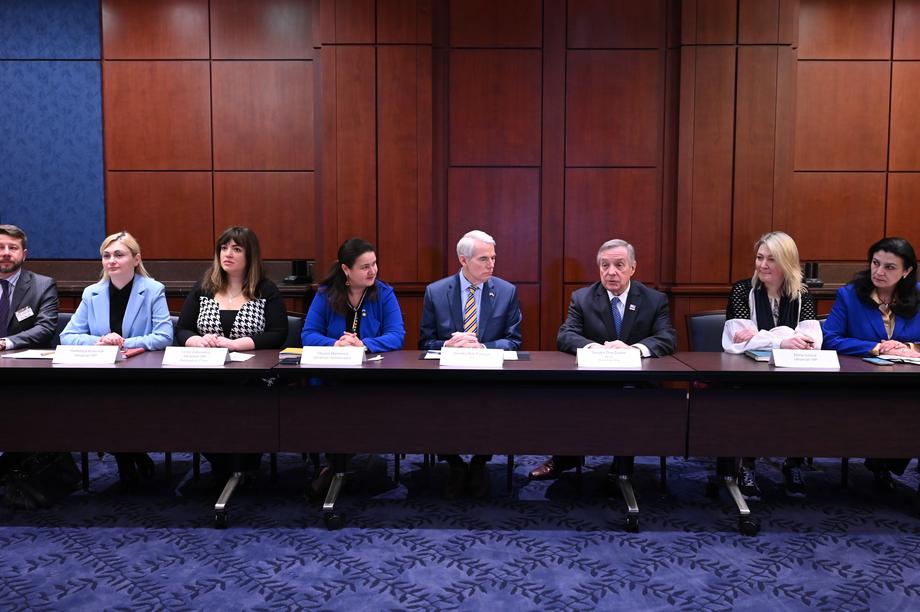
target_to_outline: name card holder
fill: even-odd
[[[839,360],[836,352],[831,350],[807,350],[785,349],[773,349],[773,362],[776,367],[785,368],[826,370],[840,370]]]
[[[336,347],[304,347],[300,362],[301,367],[310,366],[328,366],[349,367],[362,366],[365,355],[365,351],[363,347],[348,346]]]
[[[79,366],[112,365],[120,358],[120,350],[118,346],[112,345],[62,345],[57,347],[51,363],[58,365],[75,365]]]
[[[504,351],[500,349],[441,347],[440,366],[469,369],[502,369],[504,360]]]
[[[576,356],[576,363],[579,368],[598,369],[641,369],[641,352],[636,349],[599,349],[578,348]]]
[[[229,357],[227,348],[178,347],[166,347],[162,362],[162,366],[209,367],[223,367]]]

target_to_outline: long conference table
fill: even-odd
[[[80,367],[54,365],[48,360],[0,359],[0,383],[2,387],[0,449],[7,451],[176,451],[378,453],[382,452],[698,456],[915,456],[920,448],[920,368],[908,365],[878,366],[841,355],[839,371],[786,369],[725,353],[683,353],[642,361],[641,370],[598,370],[577,368],[574,356],[554,351],[524,353],[495,370],[441,368],[436,360],[423,360],[421,351],[396,351],[358,367],[308,367],[279,365],[277,350],[254,351],[255,358],[214,368],[161,366],[161,352],[145,353],[110,366]]]

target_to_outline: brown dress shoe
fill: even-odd
[[[534,469],[529,474],[529,478],[532,480],[545,480],[554,479],[558,477],[560,470],[558,470],[554,459],[551,458]]]
[[[316,477],[312,481],[308,490],[308,493],[311,500],[317,500],[324,499],[333,479],[334,475],[333,469],[329,466],[324,466]]]

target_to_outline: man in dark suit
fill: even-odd
[[[496,255],[494,238],[481,231],[475,230],[464,235],[457,244],[457,253],[461,267],[458,273],[430,284],[425,290],[419,345],[420,349],[435,350],[444,347],[475,348],[494,348],[506,350],[518,350],[522,345],[521,327],[522,315],[514,285],[493,276]],[[445,494],[450,500],[459,497],[467,487],[473,497],[485,497],[490,492],[486,464],[491,459],[491,455],[475,455],[468,466],[459,455],[441,455],[451,468]]]
[[[21,229],[12,225],[0,225],[0,351],[16,349],[23,349],[49,346],[57,325],[58,313],[58,298],[55,281],[48,277],[32,273],[21,267],[27,256],[27,236]],[[27,457],[29,453],[5,453],[0,458],[0,476]]]
[[[48,277],[36,274],[21,268],[27,256],[27,237],[21,229],[12,225],[0,225],[0,351],[6,350],[49,346],[55,331],[58,317],[58,298],[55,281]]]
[[[636,270],[636,260],[634,247],[623,240],[615,239],[602,244],[597,255],[600,281],[574,292],[566,320],[561,326],[557,336],[557,346],[560,351],[575,353],[580,348],[596,349],[607,348],[632,349],[640,351],[642,357],[656,357],[673,353],[676,343],[676,332],[670,322],[668,300],[664,294],[649,288],[637,281],[630,281]],[[563,471],[575,467],[579,460],[575,457],[555,456],[530,472],[531,479],[541,480],[555,478]],[[614,464],[618,473],[627,474],[632,470],[632,457],[618,457]]]

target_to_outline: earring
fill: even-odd
[[[351,285],[350,280],[346,279],[345,284],[346,287]]]

